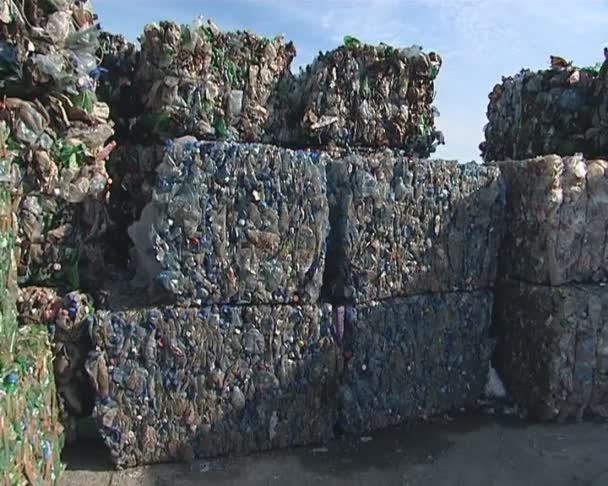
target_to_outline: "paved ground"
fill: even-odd
[[[498,419],[486,417],[466,417],[447,422],[437,422],[393,429],[350,440],[339,440],[320,448],[307,448],[240,458],[197,462],[190,464],[164,465],[117,472],[111,471],[100,453],[101,447],[97,444],[66,451],[68,468],[61,483],[65,486],[223,486],[234,485],[255,486],[259,485],[304,486],[320,485],[383,486],[608,486],[608,425],[590,423],[570,425],[532,425],[513,419]]]

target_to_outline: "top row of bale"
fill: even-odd
[[[104,35],[104,66],[110,72],[110,80],[102,89],[110,104],[119,132],[133,140],[164,140],[190,134],[202,140],[258,142],[301,148],[306,147],[341,148],[351,147],[400,149],[412,154],[428,156],[443,137],[434,127],[434,82],[443,61],[436,53],[424,53],[420,47],[398,49],[387,45],[369,46],[347,35],[343,46],[321,55],[295,77],[290,68],[296,52],[293,42],[286,43],[282,37],[272,39],[260,37],[248,32],[221,32],[211,21],[203,22],[200,18],[190,25],[161,22],[146,26],[139,51],[119,36]]]

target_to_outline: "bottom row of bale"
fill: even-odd
[[[491,356],[496,344],[498,370],[516,399],[534,418],[553,419],[584,415],[608,417],[608,289],[600,286],[547,287],[505,282],[497,289],[495,306],[493,291],[458,292],[398,298],[357,307],[277,305],[255,306],[163,307],[123,311],[93,310],[87,297],[76,293],[60,296],[44,289],[24,289],[19,300],[22,318],[42,325],[22,327],[21,345],[31,358],[22,359],[5,375],[0,400],[8,413],[0,419],[0,430],[3,442],[0,467],[27,478],[50,478],[59,473],[60,431],[56,419],[60,407],[63,424],[80,413],[91,413],[116,466],[123,467],[321,443],[331,438],[337,429],[350,434],[358,434],[402,422],[474,405],[486,386]],[[59,408],[55,397],[46,326],[53,332]],[[494,309],[495,337],[490,337]],[[65,386],[69,376],[79,385]],[[82,345],[89,346],[91,352],[82,354]],[[85,403],[92,394],[96,403]]]

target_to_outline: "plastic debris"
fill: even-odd
[[[498,341],[497,346],[496,365],[509,391],[532,419],[565,421],[570,418],[581,420],[587,416],[608,418],[608,331],[606,314],[608,310],[608,290],[598,285],[577,285],[554,287],[540,286],[519,282],[504,282],[496,291],[495,329]]]
[[[58,410],[52,368],[52,359],[46,328],[21,328],[16,335],[14,350],[14,359],[10,361],[0,360],[0,423],[0,483],[10,485],[39,484],[58,485],[62,467],[60,456],[63,445],[62,428],[57,419]]]
[[[74,441],[78,418],[90,416],[94,403],[94,395],[84,366],[87,356],[93,350],[89,333],[93,320],[94,310],[91,297],[78,292],[73,292],[62,294],[53,289],[33,287],[29,287],[20,290],[17,302],[20,326],[41,327],[48,330],[51,338],[54,358],[54,367],[55,379],[59,401],[60,419],[66,431],[66,438],[68,442]]]
[[[185,308],[169,307],[115,313],[99,312],[93,335],[98,351],[92,354],[87,364],[87,369],[96,387],[98,397],[94,415],[115,464],[124,466],[211,457],[229,453],[244,453],[275,448],[319,443],[331,438],[335,421],[335,403],[339,358],[331,333],[331,306],[225,307]]]
[[[276,141],[300,147],[306,146],[383,148],[388,147],[401,149],[412,155],[427,157],[443,140],[443,135],[435,129],[434,121],[437,113],[432,104],[435,95],[434,82],[443,61],[437,53],[424,53],[419,47],[395,48],[386,45],[374,46],[366,45],[347,37],[345,46],[321,55],[297,77],[283,81],[279,95],[278,108],[274,110],[273,133]]]
[[[292,303],[316,303],[321,289],[328,229],[328,210],[325,179],[325,156],[260,145],[200,143],[189,137],[170,144],[163,162],[157,169],[157,178],[152,202],[144,209],[141,219],[128,230],[134,245],[134,259],[137,263],[136,285],[148,286],[155,298],[166,297],[196,304],[252,303],[257,304]]]
[[[359,434],[418,418],[425,418],[445,412],[474,405],[476,400],[482,396],[494,343],[490,336],[490,328],[492,313],[492,292],[480,291],[419,296],[388,300],[373,304],[346,308],[344,340],[345,370],[339,393],[338,422],[342,430],[350,434]]]
[[[350,156],[332,163],[328,170],[332,235],[328,249],[324,296],[334,302],[348,302],[365,303],[383,299],[424,293],[448,292],[491,288],[495,281],[498,249],[503,230],[504,208],[504,189],[498,169],[473,163],[462,165],[455,162],[411,159],[388,151],[364,156]]]
[[[539,284],[562,285],[570,283],[588,283],[605,281],[608,277],[608,261],[606,257],[605,229],[608,218],[608,204],[605,199],[608,194],[608,162],[600,160],[586,160],[579,156],[566,157],[548,156],[528,160],[499,163],[507,188],[507,231],[501,244],[500,277]]]

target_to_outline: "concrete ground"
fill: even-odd
[[[286,486],[338,485],[393,486],[608,486],[608,425],[592,423],[561,425],[542,425],[526,423],[518,420],[476,416],[400,427],[371,434],[365,437],[337,440],[323,447],[314,447],[234,458],[147,467],[123,471],[112,471],[104,459],[100,443],[66,450],[65,459],[69,468],[63,475],[62,486],[237,486],[277,485]]]

